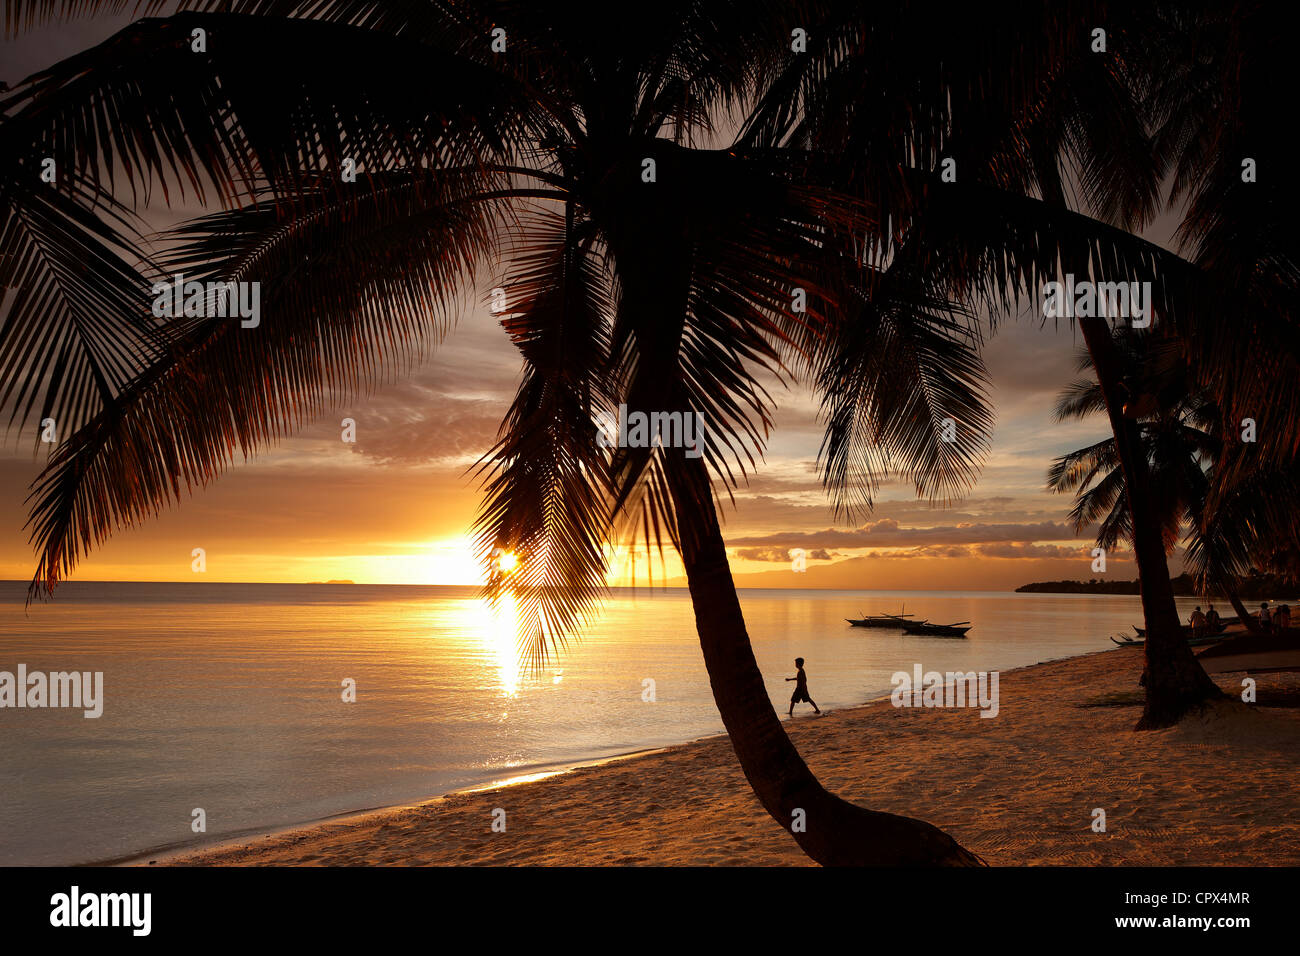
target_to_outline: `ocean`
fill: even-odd
[[[698,646],[689,596],[684,589],[616,591],[596,623],[538,670],[521,663],[508,610],[494,614],[472,588],[361,585],[69,583],[53,601],[23,610],[24,584],[3,581],[0,585],[0,671],[103,671],[103,716],[86,719],[81,709],[0,709],[0,865],[71,864],[119,860],[548,772],[611,756],[675,744],[722,732]],[[740,595],[754,649],[775,706],[785,714],[797,655],[806,659],[810,693],[824,711],[887,696],[897,670],[1002,670],[1111,647],[1107,637],[1142,622],[1138,597],[987,592],[746,590]],[[844,618],[896,611],[906,610],[938,622],[972,621],[967,641],[903,636],[899,632],[850,628]],[[355,702],[345,702],[347,682],[355,682]],[[1196,601],[1178,599],[1184,618]],[[207,831],[192,829],[200,809]]]

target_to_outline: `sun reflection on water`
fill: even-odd
[[[502,697],[513,698],[518,695],[521,669],[517,603],[514,595],[506,594],[498,599],[495,606],[485,600],[479,601],[482,611],[479,623],[484,645],[495,657]]]

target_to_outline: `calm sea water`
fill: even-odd
[[[469,588],[348,585],[68,584],[54,603],[23,609],[23,585],[0,582],[0,671],[103,671],[105,703],[102,718],[86,719],[79,710],[0,709],[0,864],[60,864],[107,860],[318,819],[331,814],[417,800],[446,792],[721,732],[696,638],[689,596],[682,590],[620,592],[583,638],[538,673],[520,665],[510,620],[491,613]],[[785,712],[795,656],[805,657],[811,694],[823,709],[853,705],[889,693],[891,675],[919,663],[933,670],[1002,670],[1111,646],[1105,637],[1141,620],[1137,597],[989,593],[742,590],[750,635],[773,701]],[[849,628],[844,617],[897,611],[902,603],[930,620],[974,622],[966,642]],[[207,834],[191,832],[193,809],[206,811]],[[357,702],[342,702],[342,681],[355,679]],[[645,678],[655,680],[655,702],[642,701]]]

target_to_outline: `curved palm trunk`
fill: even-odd
[[[1263,633],[1258,621],[1246,608],[1240,598],[1235,588],[1224,582],[1222,587],[1239,620],[1250,633],[1259,634]]]
[[[851,805],[822,788],[788,738],[773,707],[751,647],[732,578],[703,459],[685,459],[680,469],[675,462],[667,471],[701,646],[713,694],[734,750],[749,783],[766,811],[791,834],[806,854],[822,865],[978,865],[981,861],[929,823]],[[804,830],[793,828],[797,810],[803,810]]]
[[[1144,648],[1146,702],[1137,729],[1148,729],[1172,725],[1192,708],[1223,693],[1209,677],[1185,641],[1174,599],[1161,529],[1151,504],[1153,492],[1146,456],[1142,449],[1136,421],[1125,416],[1117,348],[1105,318],[1082,318],[1078,319],[1105,401],[1124,475],[1133,526],[1133,545],[1140,578],[1140,592],[1147,632]]]

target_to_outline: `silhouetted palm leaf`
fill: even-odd
[[[261,283],[261,322],[246,329],[238,318],[179,319],[170,329],[166,351],[103,404],[103,409],[59,448],[34,485],[30,528],[41,559],[31,593],[49,592],[85,550],[121,526],[133,524],[219,474],[239,453],[244,457],[273,442],[373,375],[377,362],[407,360],[446,329],[459,294],[493,244],[493,203],[466,200],[462,183],[400,173],[359,180],[359,194],[340,200],[332,180],[289,201],[264,198],[261,204],[201,218],[178,229],[179,242],[166,261],[169,268],[191,271],[186,280],[218,279]]]

